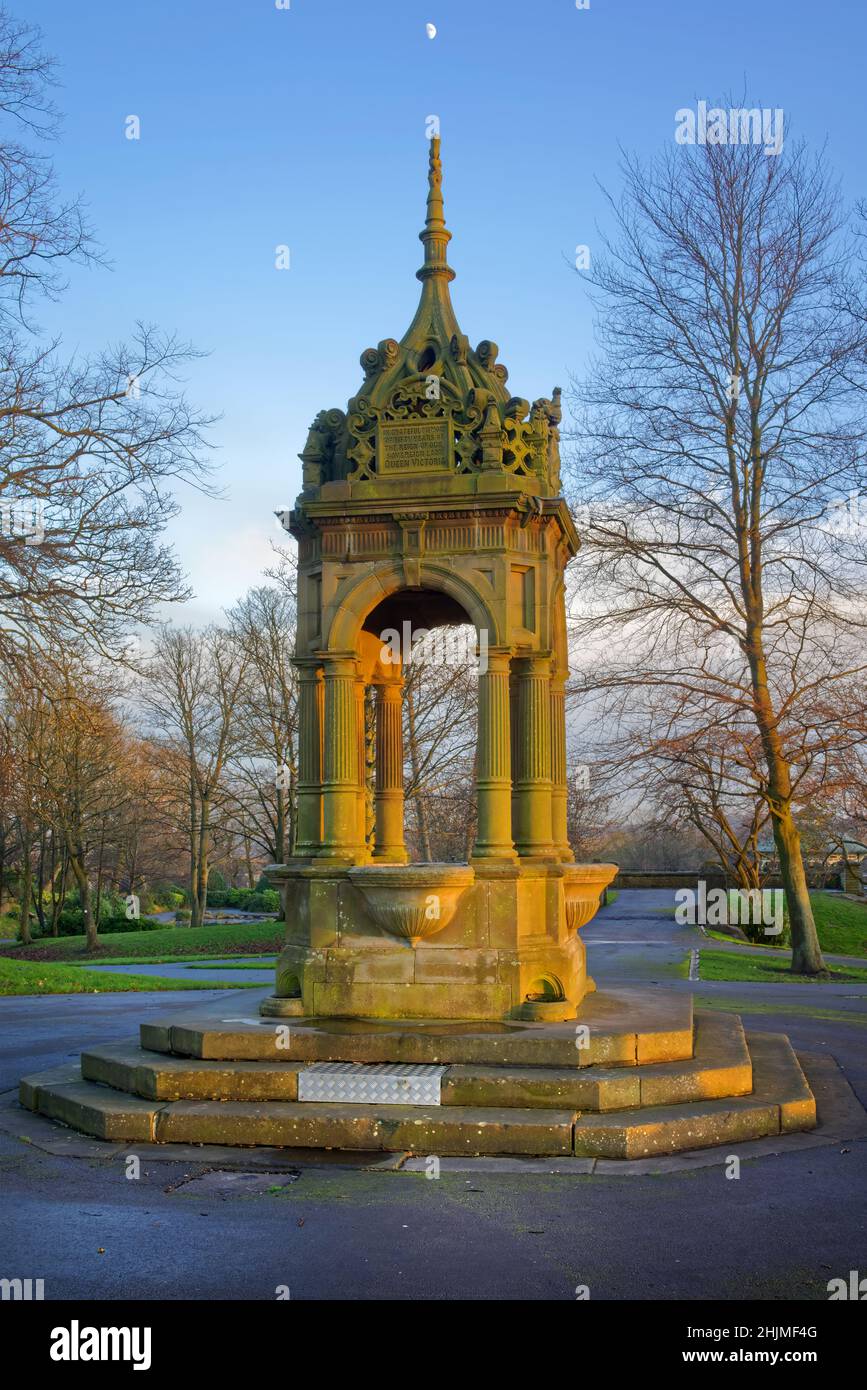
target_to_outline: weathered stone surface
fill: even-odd
[[[272,1065],[266,1062],[240,1061],[228,1065],[173,1056],[163,1058],[126,1044],[115,1044],[92,1049],[82,1054],[81,1071],[83,1078],[151,1099],[276,1100],[294,1101],[297,1097],[298,1066],[289,1062]]]
[[[149,1050],[164,1053],[170,1053],[172,1049],[171,1042],[171,1020],[151,1021],[140,1024],[139,1031],[141,1046]]]
[[[641,1065],[636,1071],[640,1081],[640,1105],[645,1106],[660,1105],[749,1094],[752,1088],[752,1065],[741,1021],[737,1015],[709,1011],[696,1013],[695,1022],[695,1054],[692,1060]]]
[[[753,1091],[748,1095],[597,1115],[584,1114],[575,1122],[574,1153],[589,1157],[634,1159],[762,1138],[774,1134],[812,1128],[816,1124],[815,1103],[789,1041],[784,1035],[751,1034],[747,1039],[752,1061]]]
[[[480,1154],[567,1154],[571,1152],[573,1113],[568,1111],[474,1109],[461,1107],[356,1106],[341,1104],[285,1104],[277,1101],[266,1105],[181,1101],[163,1110],[156,1128],[159,1142],[185,1142],[400,1151],[439,1155]]]
[[[751,1033],[746,1037],[754,1065],[754,1095],[758,1098],[774,1101],[780,1106],[780,1133],[814,1128],[817,1120],[815,1099],[788,1038],[784,1034]]]
[[[108,1140],[154,1140],[156,1133],[156,1119],[162,1105],[85,1081],[80,1080],[37,1085],[36,1106],[38,1113],[95,1137]]]
[[[253,1060],[407,1062],[564,1067],[611,1066],[635,1067],[639,1053],[668,1054],[670,1060],[690,1059],[694,1050],[691,995],[625,989],[594,994],[586,999],[576,1020],[559,1023],[490,1022],[325,1019],[271,1022],[260,1019],[228,1024],[206,1014],[186,1016],[170,1025],[171,1051],[198,1058]]]
[[[679,1106],[663,1106],[628,1112],[617,1112],[600,1115],[586,1114],[581,1116],[575,1127],[574,1151],[578,1156],[632,1159],[754,1139],[779,1132],[779,1111],[777,1105],[744,1099],[703,1101]]]
[[[635,1160],[752,1140],[815,1126],[816,1103],[790,1044],[783,1035],[753,1034],[746,1041],[738,1017],[711,1011],[697,1014],[695,1055],[642,1065],[642,1040],[662,1039],[684,1051],[681,1025],[690,1017],[690,997],[617,991],[582,1011],[598,1053],[620,1049],[620,1065],[589,1064],[575,1044],[575,1024],[474,1023],[326,1020],[274,1023],[202,1014],[154,1025],[153,1040],[172,1053],[121,1044],[87,1050],[82,1059],[83,1080],[68,1066],[22,1079],[21,1104],[95,1137],[164,1143],[346,1149],[445,1155],[575,1155],[586,1160]],[[440,1106],[296,1101],[298,1068],[306,1060],[377,1062],[435,1062],[445,1067]],[[629,1026],[620,1034],[614,1029],[617,1020]]]
[[[40,1090],[46,1086],[67,1083],[74,1083],[81,1080],[80,1069],[73,1064],[65,1064],[46,1071],[30,1074],[22,1078],[19,1083],[19,1100],[21,1105],[34,1112],[38,1110],[38,1098]]]
[[[640,1088],[637,1070],[633,1068],[611,1069],[602,1076],[587,1068],[573,1069],[541,1067],[518,1068],[510,1066],[495,1067],[454,1065],[448,1068],[443,1078],[442,1099],[444,1105],[515,1107],[548,1107],[567,1106],[576,1110],[596,1111],[638,1105]]]

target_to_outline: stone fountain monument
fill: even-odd
[[[347,407],[317,414],[302,454],[304,485],[287,523],[299,546],[297,665],[300,690],[300,776],[295,856],[269,872],[284,894],[286,933],[272,994],[142,1023],[138,1041],[88,1049],[78,1065],[22,1079],[22,1105],[105,1140],[384,1150],[405,1155],[513,1154],[630,1159],[783,1134],[816,1124],[815,1099],[789,1041],[783,1035],[746,1034],[736,1014],[694,1011],[692,993],[648,989],[594,990],[579,930],[592,918],[616,865],[575,865],[567,837],[564,690],[567,674],[564,572],[580,543],[559,486],[559,389],[532,404],[510,393],[494,341],[469,346],[452,309],[438,141],[430,147],[421,298],[404,338],[386,339],[360,356],[365,379]],[[467,864],[410,864],[404,840],[401,691],[414,634],[453,623],[473,625],[478,646],[477,833]],[[376,707],[372,834],[368,809],[365,709],[371,690]]]
[[[361,353],[364,382],[345,410],[324,410],[315,419],[303,452],[303,490],[286,521],[299,546],[297,666],[301,686],[297,857],[269,871],[283,893],[289,934],[278,965],[276,994],[264,1007],[270,1015],[485,1019],[571,1017],[590,988],[578,927],[592,916],[616,865],[576,866],[566,833],[565,688],[567,673],[564,571],[580,543],[559,486],[559,389],[532,404],[512,394],[494,341],[470,347],[452,308],[438,138],[431,140],[420,303],[407,333]],[[408,864],[404,841],[401,694],[405,669],[388,638],[457,623],[473,625],[478,643],[477,835],[469,865]],[[375,696],[375,827],[366,835],[365,697],[371,686]],[[411,640],[402,643],[404,660],[411,657]]]

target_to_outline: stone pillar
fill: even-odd
[[[367,810],[366,806],[367,778],[365,712],[366,683],[360,671],[355,678],[356,726],[357,786],[357,814],[358,840],[360,845],[367,848]]]
[[[375,807],[375,837],[373,858],[375,862],[407,863],[408,857],[404,840],[404,810],[402,708],[403,678],[399,677],[376,685],[376,748]]]
[[[551,765],[552,787],[552,837],[557,855],[562,861],[570,862],[574,861],[574,854],[569,843],[567,825],[567,773],[566,750],[565,693],[566,674],[557,672],[551,676],[550,700],[551,704]]]
[[[324,713],[323,837],[320,856],[355,863],[363,856],[358,829],[358,746],[356,681],[357,677],[357,661],[354,655],[347,654],[327,655],[322,658],[325,690]]]
[[[553,845],[552,822],[551,735],[551,656],[533,655],[516,661],[518,709],[516,746],[518,759],[515,771],[516,813],[514,831],[515,843],[519,856],[551,860],[557,858]]]
[[[295,854],[302,857],[318,855],[322,846],[322,732],[323,680],[321,667],[318,662],[299,659],[294,662],[299,675],[299,771],[297,793],[297,818]]]
[[[472,858],[511,860],[516,858],[511,827],[511,743],[509,686],[510,654],[508,650],[489,650],[487,654],[487,669],[479,675],[477,770],[477,832]]]

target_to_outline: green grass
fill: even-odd
[[[86,962],[97,959],[115,963],[135,963],[146,960],[161,963],[187,958],[207,956],[213,958],[234,954],[276,953],[282,946],[286,930],[283,923],[268,921],[256,923],[209,924],[195,929],[187,927],[166,927],[138,933],[112,933],[101,936],[98,953],[86,953],[84,935],[42,939],[28,947],[7,947],[0,951],[0,960],[56,961],[63,960]]]
[[[822,950],[831,954],[847,955],[867,959],[867,904],[846,900],[836,895],[814,890],[810,896],[819,939]],[[772,941],[748,943],[750,947],[759,950],[777,951],[790,949]],[[737,937],[707,927],[707,935],[713,939],[744,944]],[[665,916],[674,918],[675,908],[671,907],[658,910]]]
[[[816,891],[809,894],[822,952],[863,958],[867,958],[867,905],[843,899],[831,894]],[[769,941],[748,943],[752,949],[777,951],[791,949]],[[729,935],[707,928],[707,934],[714,939],[728,941],[738,940]]]
[[[829,953],[855,956],[867,958],[867,904],[846,900],[824,892],[815,892],[810,895],[821,948]]]
[[[275,963],[277,957],[272,957],[258,962],[221,962],[218,967],[211,963],[202,962],[190,963],[188,968],[192,970],[212,970],[216,968],[223,970],[260,970],[271,968]]]
[[[98,957],[99,964],[124,965],[182,964],[195,964],[195,968],[204,969],[213,967],[202,961],[201,956],[184,956],[164,955],[156,957],[112,957]],[[246,968],[265,968],[276,962],[276,954],[272,951],[261,954],[262,966],[258,966],[252,963]],[[86,969],[92,961],[92,956],[64,962],[71,967],[78,969]],[[221,969],[245,968],[242,963],[220,964]]]
[[[134,992],[154,992],[214,988],[213,983],[206,981],[182,981],[152,976],[119,975],[96,972],[61,964],[50,964],[8,959],[4,957],[0,959],[0,995],[23,995]],[[220,988],[243,988],[242,983],[221,983]]]
[[[713,980],[767,983],[833,983],[850,982],[867,983],[867,969],[860,967],[833,967],[828,982],[825,978],[793,974],[789,968],[788,959],[780,960],[732,952],[701,950],[699,976],[703,980]]]

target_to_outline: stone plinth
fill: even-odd
[[[263,1007],[268,1016],[360,1018],[499,1020],[513,1018],[555,1020],[572,1018],[583,997],[595,987],[587,975],[584,949],[569,905],[580,890],[582,925],[598,906],[601,892],[616,874],[616,865],[573,866],[557,862],[507,863],[475,861],[473,865],[339,866],[322,863],[271,867],[269,877],[283,892],[288,938],[277,962],[275,995]]]

